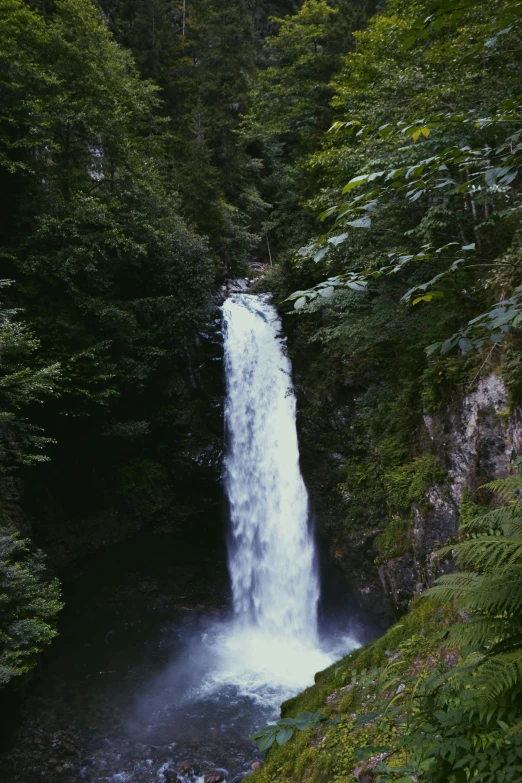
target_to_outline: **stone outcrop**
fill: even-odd
[[[436,415],[424,414],[424,422],[435,452],[448,470],[447,483],[430,487],[426,490],[423,508],[413,507],[414,522],[411,551],[382,563],[379,568],[379,575],[385,592],[398,612],[405,611],[412,597],[432,584],[438,575],[452,567],[450,560],[441,562],[436,553],[439,546],[455,537],[458,531],[460,506],[465,492],[480,498],[480,488],[486,481],[506,475],[513,460],[522,450],[522,418],[519,410],[507,411],[508,402],[506,389],[501,379],[494,373],[479,380],[476,389],[439,411]]]
[[[354,410],[349,389],[332,389],[329,399],[318,400],[306,385],[301,393],[300,429],[302,464],[319,533],[346,579],[361,608],[369,611],[385,625],[407,609],[413,597],[431,585],[438,575],[452,568],[451,560],[441,561],[436,553],[441,545],[452,540],[458,533],[460,505],[466,491],[477,502],[485,502],[487,495],[479,489],[487,481],[506,474],[513,459],[522,452],[522,415],[520,410],[508,410],[508,395],[502,379],[497,374],[489,374],[478,381],[474,389],[463,396],[455,395],[435,413],[424,412],[419,438],[438,459],[447,476],[445,480],[427,487],[420,502],[413,502],[411,509],[411,525],[403,551],[387,556],[379,552],[377,542],[386,525],[387,509],[372,497],[350,518],[350,509],[354,499],[341,488],[355,451],[350,422]],[[377,484],[381,477],[376,474],[365,477]]]

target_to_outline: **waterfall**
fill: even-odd
[[[229,566],[232,584],[234,613],[240,623],[267,638],[290,641],[311,648],[317,645],[317,606],[319,591],[314,544],[308,525],[308,497],[299,466],[299,455],[296,428],[296,406],[291,377],[291,364],[286,352],[279,317],[266,296],[237,294],[228,298],[223,308],[225,332],[225,365],[227,393],[225,411],[228,446],[225,462],[225,480],[230,508]]]

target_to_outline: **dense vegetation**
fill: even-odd
[[[212,321],[213,293],[225,278],[248,273],[246,260],[261,260],[270,267],[258,287],[273,291],[284,312],[299,385],[309,391],[302,413],[312,419],[329,410],[332,388],[349,389],[351,451],[331,502],[342,505],[345,522],[335,535],[349,541],[371,525],[378,531],[371,556],[383,562],[411,548],[415,507],[422,510],[426,488],[444,482],[446,471],[424,428],[422,419],[493,371],[503,377],[512,411],[522,396],[520,241],[522,6],[517,0],[330,0],[240,0],[231,4],[218,0],[33,0],[0,0],[0,149],[2,290],[0,319],[1,399],[0,682],[26,671],[52,637],[60,604],[57,584],[45,577],[42,557],[12,531],[33,524],[35,541],[46,542],[37,529],[39,516],[71,515],[71,506],[116,496],[146,523],[173,508],[169,489],[202,438],[203,419],[192,365],[204,325]],[[520,478],[515,464],[512,477],[483,489],[462,508],[461,536],[443,556],[456,555],[459,572],[447,576],[383,639],[319,675],[315,687],[284,707],[287,723],[267,733],[273,746],[258,780],[352,781],[356,766],[359,780],[514,781],[521,778],[520,649]],[[476,476],[476,488],[492,477]]]
[[[96,7],[87,0],[57,2],[48,16],[16,0],[1,2],[0,41],[2,105],[0,140],[3,282],[1,323],[2,393],[2,525],[18,515],[19,484],[12,470],[50,457],[49,441],[58,441],[54,472],[41,474],[36,497],[40,514],[55,481],[66,485],[80,507],[93,492],[93,472],[109,470],[115,492],[135,491],[131,480],[144,489],[161,474],[155,429],[168,438],[180,414],[173,395],[162,407],[158,387],[164,374],[183,361],[198,326],[208,318],[214,268],[207,244],[182,218],[164,159],[168,139],[159,111],[158,87],[141,79],[130,54],[116,44]]]
[[[519,142],[520,124],[519,107],[520,46],[517,3],[469,4],[393,3],[370,21],[369,30],[356,34],[358,49],[344,58],[341,71],[331,80],[332,129],[320,137],[312,150],[291,164],[296,188],[292,190],[287,163],[277,170],[285,178],[286,195],[276,229],[279,264],[265,284],[304,316],[289,324],[296,356],[308,356],[301,383],[308,387],[333,388],[339,381],[354,390],[352,425],[359,431],[353,438],[353,461],[347,466],[344,490],[351,498],[349,527],[368,523],[363,510],[370,504],[378,517],[384,507],[400,528],[409,513],[415,482],[422,493],[421,472],[433,473],[425,462],[431,448],[423,439],[422,412],[432,412],[457,389],[468,391],[482,374],[498,367],[510,391],[512,405],[520,400],[520,322]],[[248,130],[261,140],[274,137],[276,122],[257,108],[247,116]],[[279,83],[259,79],[266,92],[266,105],[278,101]],[[316,131],[299,119],[294,126],[311,141]],[[294,209],[302,203],[300,223],[294,219]],[[270,143],[265,141],[266,155],[271,156]]]
[[[439,583],[413,605],[411,612],[376,642],[358,650],[317,676],[315,685],[283,706],[283,715],[299,714],[303,732],[291,739],[286,735],[281,738],[282,749],[270,752],[265,766],[257,780],[312,781],[343,780],[385,781],[494,782],[519,780],[522,769],[521,711],[520,706],[522,643],[520,632],[520,502],[521,476],[515,475],[489,485],[506,503],[493,510],[477,507],[462,527],[462,540],[454,547],[460,572],[442,577]],[[322,718],[313,730],[304,725],[313,712]],[[293,725],[288,718],[282,725]]]

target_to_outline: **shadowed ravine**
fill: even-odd
[[[15,736],[15,748],[4,758],[3,782],[47,780],[125,783],[182,779],[190,781],[215,772],[230,780],[241,780],[260,753],[248,739],[249,733],[277,717],[280,703],[313,682],[313,674],[355,646],[348,609],[337,617],[336,625],[323,635],[318,617],[320,582],[314,538],[310,524],[307,492],[300,472],[291,371],[277,313],[266,298],[241,295],[230,298],[223,307],[227,394],[225,414],[228,447],[224,472],[229,511],[228,553],[218,532],[203,544],[197,534],[142,537],[92,558],[69,592],[60,637],[51,649],[38,682],[24,709],[26,714]]]

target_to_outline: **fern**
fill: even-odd
[[[458,644],[473,651],[473,657],[468,660],[475,668],[475,697],[482,703],[489,703],[519,687],[522,681],[522,477],[519,473],[489,483],[484,487],[493,491],[504,505],[476,516],[461,527],[462,539],[458,544],[440,550],[442,556],[453,555],[460,571],[442,576],[426,594],[443,602],[453,602],[457,609],[466,611],[470,616],[469,621],[452,629],[452,637]]]
[[[486,657],[477,670],[477,682],[488,702],[514,689],[519,689],[522,682],[522,647],[520,643],[517,648],[510,652]]]

